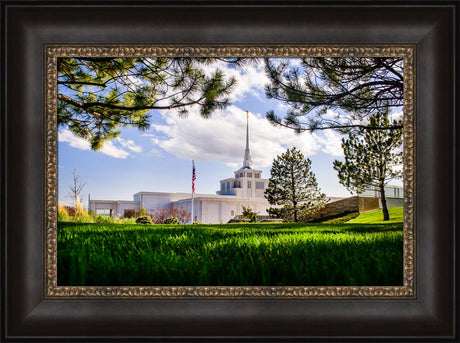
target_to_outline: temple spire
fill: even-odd
[[[252,161],[249,146],[249,113],[250,112],[246,111],[247,119],[246,142],[245,155],[244,154],[243,168],[252,168]]]

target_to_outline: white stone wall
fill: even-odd
[[[232,196],[196,195],[194,203],[194,215],[197,221],[204,223],[226,223],[237,215],[241,215],[243,206],[251,208],[260,215],[268,215],[267,210],[270,206],[268,202],[263,198],[247,198]],[[144,207],[149,212],[155,212],[158,206],[166,208],[172,204],[180,206],[191,213],[191,195],[186,193],[138,193],[133,197],[140,201],[118,201],[90,200],[90,208],[95,211],[98,209],[112,209],[112,217],[123,217],[125,209],[135,209],[139,210]],[[264,190],[255,190],[259,192]]]
[[[135,209],[136,210],[140,210],[139,204],[137,203],[131,203],[119,202],[116,211],[117,212],[116,216],[121,217],[125,216],[124,215],[124,211],[127,210]]]
[[[173,193],[151,192],[140,192],[135,194],[134,198],[140,202],[140,207],[145,209],[149,212],[154,212],[160,207],[164,209],[168,208],[172,202],[191,197],[191,193]]]
[[[388,197],[390,198],[386,198],[387,206],[388,207],[402,207],[404,204],[404,199],[402,198],[394,198]],[[382,205],[380,197],[379,199],[379,205],[381,209],[382,207]]]
[[[123,217],[125,210],[130,209],[140,210],[139,202],[135,201],[111,200],[90,200],[90,209],[97,213],[97,210],[112,210],[112,217]]]
[[[191,208],[191,200],[187,199],[185,200],[181,200],[171,203],[175,206],[181,207],[185,210],[189,212],[190,214],[192,213]],[[193,220],[196,221],[201,222],[201,202],[199,201],[194,201],[194,211],[193,216],[194,216]]]
[[[385,194],[387,198],[404,198],[404,191],[403,187],[399,186],[389,185],[385,187]],[[362,192],[359,196],[365,196],[380,197],[380,192],[378,188],[376,187],[371,187]]]
[[[227,196],[208,197],[203,196],[195,198],[194,202],[195,211],[194,216],[196,216],[198,221],[206,224],[211,223],[217,224],[222,223],[226,223],[237,215],[241,215],[243,206],[251,208],[260,215],[268,215],[267,209],[271,207],[265,199],[249,199]],[[187,198],[173,203],[174,205],[181,206],[189,212],[191,209],[191,198]]]

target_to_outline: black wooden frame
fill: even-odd
[[[56,340],[111,341],[225,340],[296,341],[400,340],[456,341],[456,248],[455,233],[458,187],[458,122],[456,88],[458,77],[457,1],[416,2],[328,2],[288,1],[284,2],[254,1],[243,3],[224,2],[84,1],[11,1],[2,1],[1,185],[2,269],[2,341]],[[79,44],[232,44],[415,44],[417,57],[416,132],[416,170],[417,300],[337,300],[329,299],[307,300],[237,300],[233,299],[159,300],[126,300],[118,299],[96,300],[44,300],[44,165],[45,161],[44,82],[44,44]]]

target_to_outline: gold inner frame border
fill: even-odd
[[[415,92],[416,88],[415,45],[274,45],[205,45],[99,45],[44,45],[45,61],[45,173],[44,272],[44,299],[77,299],[88,298],[105,299],[110,298],[125,299],[251,299],[379,299],[416,299],[416,258],[415,193],[416,161]],[[57,279],[57,97],[57,58],[62,57],[83,57],[91,57],[261,57],[404,57],[404,127],[403,131],[404,145],[404,179],[403,270],[403,286],[222,286],[57,286]]]

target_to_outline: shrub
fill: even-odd
[[[249,219],[245,218],[234,218],[230,219],[227,223],[249,223],[250,221]]]
[[[114,219],[114,223],[119,224],[136,224],[136,219],[138,218],[133,217],[131,218],[118,218]]]
[[[144,215],[145,216],[140,216],[136,219],[136,223],[139,224],[152,224],[152,221],[150,216]]]
[[[77,212],[75,208],[75,207],[68,206],[64,206],[65,209],[68,215],[72,217],[75,217]]]
[[[136,209],[127,209],[124,211],[124,215],[123,218],[132,218],[136,216]]]
[[[93,222],[93,217],[89,215],[83,208],[80,203],[77,203],[77,208],[72,207],[68,206],[64,206],[58,205],[58,222],[67,222],[88,223]]]
[[[79,199],[77,197],[76,204],[76,216],[81,217],[88,217],[88,213],[87,212],[83,207]]]
[[[176,217],[170,217],[165,219],[164,224],[179,224],[179,219]]]
[[[94,220],[95,223],[104,224],[110,223],[114,223],[114,219],[109,216],[100,215],[96,215],[93,220]]]
[[[139,217],[143,216],[147,216],[148,214],[148,213],[145,208],[146,207],[142,207],[140,211],[138,213],[137,211],[137,216]]]
[[[179,224],[185,224],[190,222],[191,216],[190,212],[186,210],[181,206],[170,205],[168,208],[163,208],[159,205],[157,209],[153,214],[153,219],[154,223],[159,224],[163,224],[167,218],[173,217],[177,217]]]
[[[59,205],[58,208],[58,221],[61,222],[67,222],[72,220],[72,219],[69,214],[66,208],[66,207]]]
[[[242,218],[250,220],[248,221],[250,222],[257,222],[257,216],[258,212],[255,212],[249,207],[242,206],[243,211],[242,214]]]

